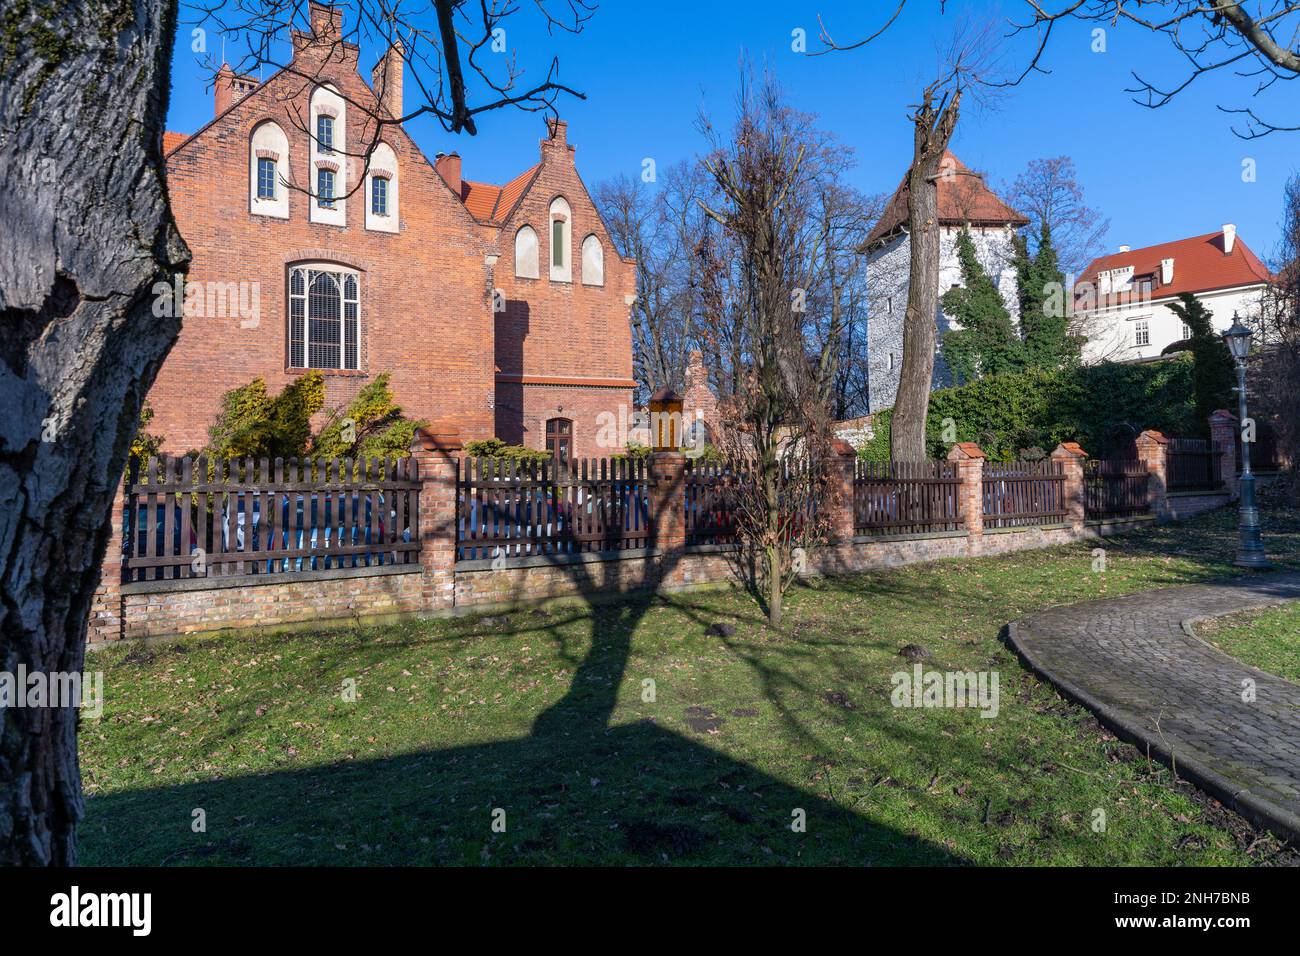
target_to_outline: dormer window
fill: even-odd
[[[324,153],[333,153],[334,120],[332,116],[322,114],[317,116],[317,138],[319,150]]]
[[[276,160],[271,157],[258,157],[257,164],[257,199],[274,200],[276,193]]]

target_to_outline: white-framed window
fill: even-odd
[[[1147,346],[1150,344],[1149,320],[1137,320],[1134,324],[1134,344],[1136,347]]]
[[[554,281],[570,282],[572,278],[572,261],[571,238],[572,227],[570,207],[564,197],[558,197],[551,202],[549,213],[549,248],[550,278]]]
[[[397,233],[400,227],[400,194],[399,172],[396,154],[389,144],[380,141],[373,149],[366,174],[365,225],[367,230]]]
[[[357,272],[337,265],[320,263],[295,265],[290,268],[289,285],[288,346],[290,367],[326,370],[357,370],[360,365],[360,326],[359,306],[361,277]]]
[[[289,191],[287,187],[289,172],[289,151],[288,140],[282,128],[273,121],[265,121],[256,126],[251,135],[249,145],[249,209],[253,214],[283,219],[287,219],[289,214]]]
[[[317,175],[317,200],[320,207],[327,209],[334,209],[335,183],[335,172],[327,168],[318,168]]]
[[[539,277],[539,259],[538,238],[535,230],[530,225],[524,225],[517,232],[515,238],[515,277],[530,278],[535,279]]]
[[[275,158],[268,156],[257,157],[257,199],[263,199],[274,200],[277,192],[276,185],[277,179]]]
[[[320,112],[317,116],[317,130],[316,137],[319,150],[323,153],[333,153],[334,117]]]
[[[581,276],[582,284],[594,286],[604,286],[603,247],[597,235],[591,234],[584,239],[581,247],[582,257],[582,272]]]
[[[1193,337],[1193,332],[1190,326],[1184,321],[1181,326],[1182,330],[1182,338],[1187,341]]]
[[[310,128],[315,133],[311,138],[308,182],[315,191],[309,202],[310,222],[341,226],[346,225],[346,198],[351,188],[348,177],[346,103],[336,89],[327,84],[316,87],[312,93],[310,103]],[[331,189],[327,195],[321,188],[327,183]]]

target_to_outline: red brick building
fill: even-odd
[[[620,449],[597,446],[597,414],[631,405],[632,365],[629,306],[635,291],[634,264],[619,257],[575,166],[564,122],[548,122],[538,162],[503,187],[464,179],[458,154],[439,155],[431,163],[398,123],[383,124],[376,142],[376,116],[402,116],[402,61],[394,50],[378,62],[369,85],[358,72],[359,48],[339,41],[339,10],[312,3],[310,33],[294,31],[294,62],[262,83],[224,69],[217,81],[214,118],[192,136],[166,133],[164,145],[171,205],[194,258],[186,283],[184,328],[148,396],[156,415],[151,427],[171,453],[204,446],[223,393],[261,376],[274,392],[311,367],[326,374],[328,405],[344,404],[372,377],[386,371],[406,414],[459,429],[464,440],[492,437],[543,449],[551,436],[579,456],[607,455]]]

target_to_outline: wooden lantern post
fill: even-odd
[[[669,387],[665,386],[654,393],[649,400],[653,450],[657,452],[668,451],[676,451],[681,447],[683,438],[682,423],[683,399]]]

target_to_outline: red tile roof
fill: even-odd
[[[522,197],[538,168],[534,165],[503,186],[465,180],[461,184],[461,198],[468,211],[479,221],[500,225],[507,219]]]
[[[1223,232],[1219,230],[1208,234],[1108,255],[1094,260],[1082,272],[1075,286],[1076,296],[1084,294],[1099,296],[1098,273],[1133,266],[1133,277],[1155,275],[1156,281],[1150,297],[1157,299],[1172,297],[1184,292],[1200,293],[1221,289],[1269,282],[1273,277],[1238,234],[1231,254],[1225,254]],[[1160,285],[1161,260],[1174,259],[1173,281],[1167,285]],[[1106,304],[1121,304],[1138,298],[1138,292],[1105,295]]]
[[[166,131],[163,134],[163,150],[165,155],[171,152],[182,144],[189,138],[188,134]]]
[[[1009,206],[986,185],[980,175],[970,170],[950,150],[946,150],[941,165],[941,174],[937,184],[939,221],[945,224],[961,224],[966,222],[1020,226],[1028,224],[1029,220]],[[867,247],[890,235],[907,223],[908,178],[906,174],[866,241]]]

